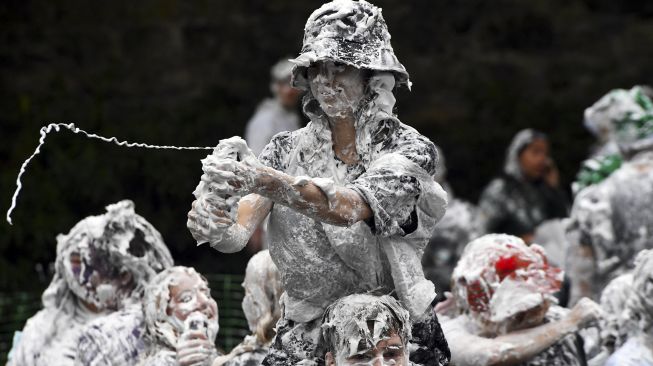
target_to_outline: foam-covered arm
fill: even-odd
[[[452,353],[452,362],[459,366],[501,366],[516,365],[528,361],[554,344],[563,337],[577,329],[569,321],[561,320],[561,321],[544,324],[536,327],[511,333],[494,338],[487,338],[475,335],[462,330],[451,330],[450,327],[444,326],[444,331]]]
[[[590,300],[585,298],[580,301],[569,314],[557,321],[547,323],[531,328],[512,332],[492,338],[486,338],[469,333],[460,320],[456,319],[443,325],[443,330],[451,348],[453,362],[458,366],[473,365],[493,365],[502,366],[517,365],[528,361],[553,345],[567,335],[577,331],[599,316],[600,312],[598,305]]]
[[[314,219],[334,225],[349,226],[359,221],[366,220],[372,217],[372,212],[368,204],[359,193],[352,189],[334,184],[330,179],[322,178],[294,177],[269,167],[257,168],[259,172],[254,190],[258,194],[267,198],[279,204],[292,208],[301,213]]]

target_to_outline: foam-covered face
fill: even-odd
[[[343,117],[351,115],[355,112],[364,96],[365,86],[363,72],[355,67],[330,61],[324,62],[316,62],[308,68],[307,74],[311,92],[319,103],[323,111],[330,117]]]
[[[532,328],[541,324],[542,324],[549,309],[550,305],[550,301],[542,301],[536,306],[530,309],[517,313],[507,320],[505,324],[499,326],[505,326],[505,332],[509,332]]]
[[[64,254],[65,279],[70,289],[92,311],[115,310],[119,307],[121,298],[132,290],[134,286],[130,273],[111,261],[109,253],[89,245],[88,240],[81,240],[79,244],[71,246]]]
[[[407,365],[407,351],[397,333],[393,332],[388,339],[380,340],[373,349],[364,350],[360,353],[349,357],[339,354],[336,364],[338,366],[342,365],[353,366],[374,366],[387,365],[400,366]]]
[[[203,279],[196,275],[182,272],[169,287],[170,293],[170,298],[167,310],[168,315],[172,316],[183,322],[192,312],[200,312],[206,315],[208,319],[215,319],[217,316],[217,303],[211,296],[209,287]]]
[[[216,301],[211,297],[210,290],[207,284],[199,275],[187,272],[180,272],[169,285],[169,299],[166,311],[170,321],[179,333],[186,330],[186,321],[191,314],[200,313],[207,320],[206,326],[209,339],[214,339],[218,331],[218,310]]]

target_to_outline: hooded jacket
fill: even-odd
[[[520,167],[519,158],[522,151],[537,138],[547,138],[542,134],[530,129],[526,129],[519,132],[513,139],[507,151],[503,173],[498,177],[492,180],[484,190],[479,201],[479,205],[485,220],[487,233],[504,233],[512,235],[521,236],[534,233],[538,225],[549,219],[566,217],[568,213],[568,203],[564,193],[560,190],[551,187],[543,181],[530,181],[525,178]]]

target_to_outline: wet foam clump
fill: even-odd
[[[230,220],[235,222],[237,218],[238,204],[242,197],[238,194],[234,194],[231,185],[226,179],[219,183],[211,182],[212,188],[204,179],[207,177],[205,173],[193,193],[194,196],[198,202],[199,207],[193,207],[191,213],[199,214],[193,211],[202,210],[206,210],[210,201],[212,207],[227,207]],[[214,150],[212,154],[203,159],[202,162],[204,169],[212,161],[221,161],[230,160],[236,162],[241,162],[250,166],[259,166],[258,160],[242,138],[235,136],[232,138],[221,140]],[[216,242],[220,242],[225,231],[217,230],[212,238]],[[196,238],[198,246],[208,241],[203,238]],[[215,187],[217,191],[212,191]],[[227,191],[232,193],[222,193]]]

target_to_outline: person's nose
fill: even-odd
[[[210,295],[208,295],[203,292],[199,292],[197,296],[197,302],[196,311],[203,312],[207,312],[207,316],[210,309],[210,302],[211,300]]]
[[[334,77],[334,76],[331,70],[326,64],[322,64],[320,67],[320,73],[322,81],[324,85],[329,87],[333,87]]]

